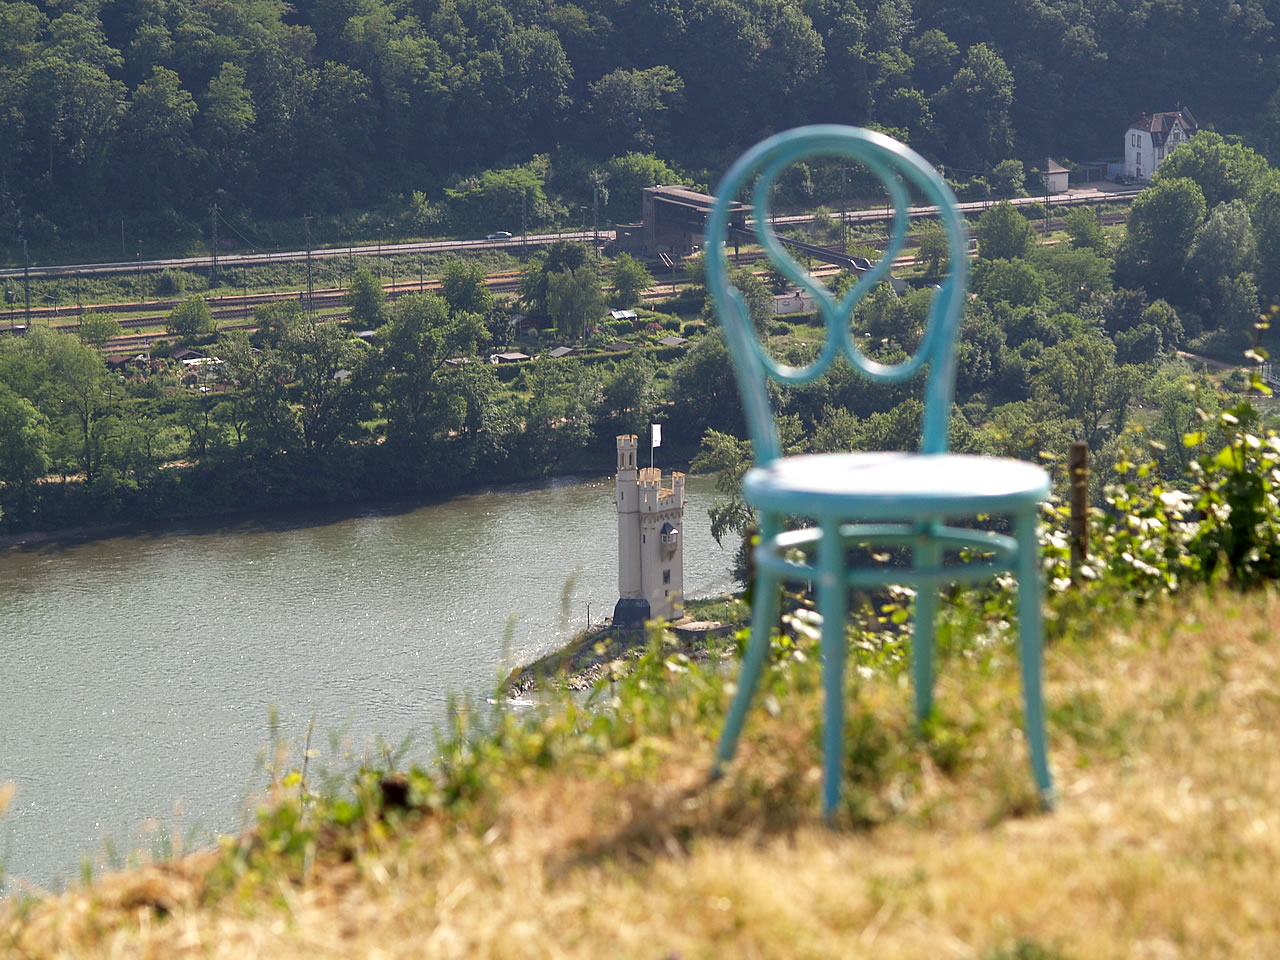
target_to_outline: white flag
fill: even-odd
[[[651,437],[651,448],[656,447],[661,445],[661,424],[655,424],[657,423],[651,425],[652,436]]]

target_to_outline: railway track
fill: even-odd
[[[65,332],[75,330],[79,325],[78,314],[94,312],[107,314],[134,313],[147,310],[161,311],[154,314],[130,317],[120,321],[121,325],[137,329],[163,327],[168,313],[181,303],[180,298],[144,303],[89,305],[79,308],[77,318],[60,323],[55,321],[65,316],[65,309],[45,308],[31,310],[31,317],[54,321],[51,328]],[[307,302],[304,290],[275,293],[259,293],[237,296],[233,294],[206,298],[215,319],[220,322],[248,318],[257,307],[287,301]],[[388,283],[382,286],[389,301],[409,293],[420,292],[439,292],[441,286],[438,280]],[[347,292],[344,287],[313,291],[312,310],[328,310],[342,305]],[[518,287],[518,273],[513,271],[486,276],[486,286],[495,293],[514,292]],[[0,325],[25,322],[25,310],[0,311]]]
[[[120,322],[135,332],[111,338],[104,346],[106,353],[121,353],[144,347],[161,335],[169,314],[182,300],[176,298],[149,303],[96,304],[80,308],[82,313],[132,313],[151,308],[162,312],[125,319]],[[307,302],[304,290],[272,293],[235,294],[207,298],[215,321],[222,330],[254,330],[257,326],[251,322],[252,312],[260,306],[289,301]],[[383,289],[389,301],[410,293],[441,291],[440,280],[421,280],[384,283]],[[312,293],[311,309],[318,311],[332,310],[343,305],[347,292],[345,288],[326,288]],[[518,289],[519,271],[506,271],[485,276],[486,287],[495,293],[510,293]],[[665,288],[670,282],[665,277],[643,295],[646,302],[661,300],[671,294]],[[751,265],[767,258],[763,251],[743,251],[732,258],[736,264]],[[0,311],[0,326],[25,320],[25,310]],[[839,273],[841,268],[829,264],[810,269],[814,278],[825,278]],[[1124,212],[1112,212],[1099,217],[1103,226],[1125,223]],[[33,318],[55,319],[60,316],[57,308],[38,308],[31,311]],[[51,324],[52,328],[64,332],[74,331],[80,325],[77,320]],[[914,266],[918,260],[908,253],[895,259],[895,267]],[[326,320],[345,321],[350,316],[345,312],[326,314]],[[1050,219],[1047,228],[1050,232],[1064,228],[1062,219]],[[657,278],[665,268],[660,263],[649,263],[651,270]],[[905,247],[918,246],[918,237],[908,236]],[[882,241],[869,245],[883,249],[886,243]]]

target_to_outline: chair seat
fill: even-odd
[[[1013,511],[1047,499],[1050,491],[1050,476],[1037,465],[1018,460],[948,453],[934,454],[875,452],[817,454],[786,457],[748,471],[743,482],[744,498],[755,508],[774,512],[833,518],[895,519]]]

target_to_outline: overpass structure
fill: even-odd
[[[682,257],[697,251],[703,242],[706,220],[715,201],[715,197],[681,186],[653,186],[643,190],[643,224],[627,228],[620,225],[617,232],[620,245],[626,244],[628,250],[649,257]],[[858,273],[867,272],[872,264],[864,258],[850,256],[841,251],[778,234],[779,241],[800,255]],[[751,205],[735,202],[731,209],[726,239],[735,245],[757,243],[750,216]],[[808,221],[808,217],[776,218],[775,223]],[[900,292],[901,281],[891,277],[894,288]]]

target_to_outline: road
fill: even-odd
[[[461,240],[368,244],[313,249],[309,255],[314,259],[324,259],[470,250],[519,248],[523,245],[542,246],[561,239],[587,241],[597,237],[602,241],[613,240],[613,230],[588,231],[536,234],[499,241],[479,240]],[[214,260],[211,256],[185,258],[145,259],[105,263],[33,265],[28,269],[31,277],[48,277],[81,274],[86,275],[178,269],[211,268]],[[307,259],[307,250],[292,250],[261,253],[243,253],[220,255],[218,260],[219,269],[225,269],[285,262],[297,262]],[[0,269],[0,280],[23,278],[24,267]]]

